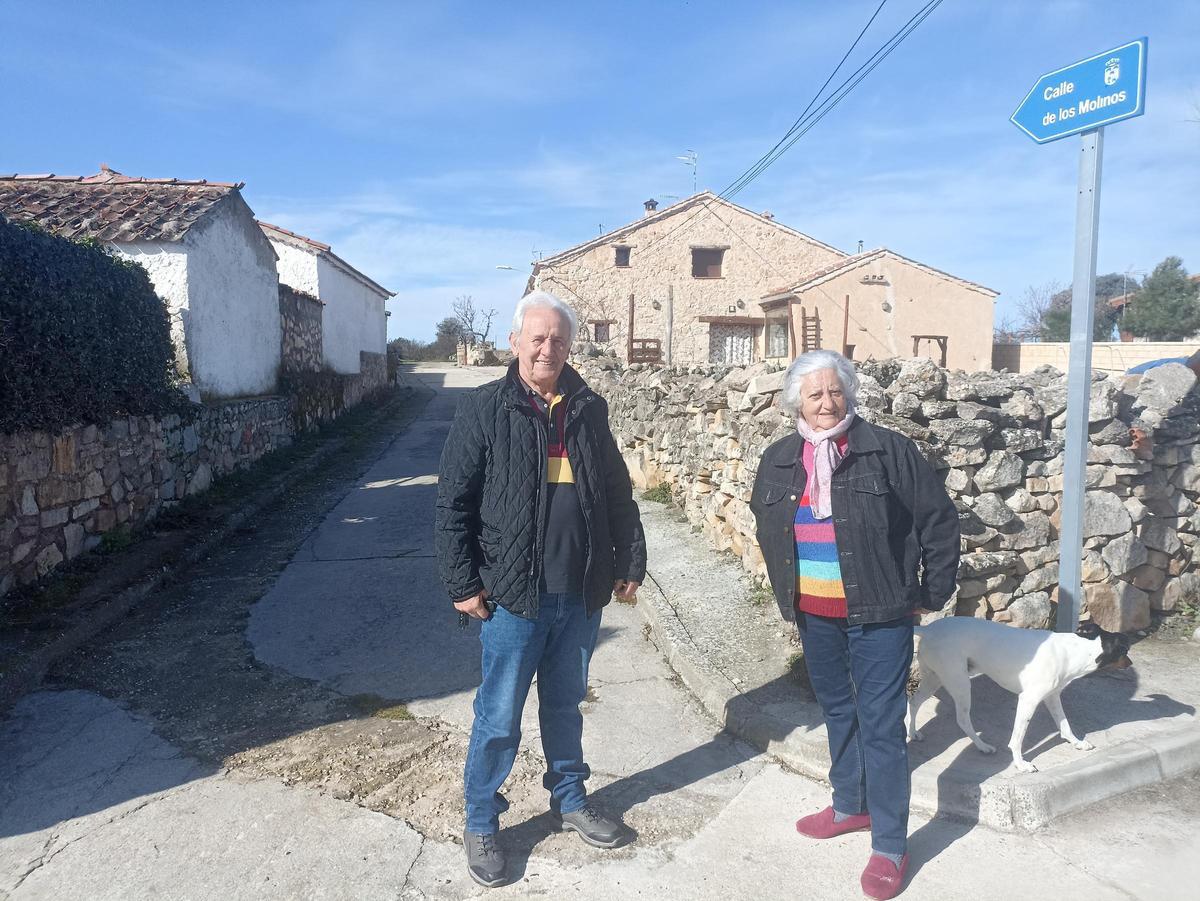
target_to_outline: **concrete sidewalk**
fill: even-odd
[[[977,730],[999,749],[993,756],[976,751],[955,723],[952,703],[941,694],[922,708],[919,722],[925,741],[911,744],[913,809],[1008,830],[1033,830],[1064,814],[1134,789],[1200,770],[1200,645],[1193,641],[1145,639],[1130,651],[1135,668],[1095,674],[1075,682],[1064,693],[1064,706],[1075,731],[1098,747],[1081,753],[1062,740],[1044,707],[1033,717],[1025,743],[1026,756],[1040,771],[1025,775],[1012,770],[1007,744],[1015,714],[1015,697],[984,677],[974,679],[972,715]],[[774,600],[753,591],[749,577],[735,560],[715,555],[674,508],[643,500],[641,507],[649,545],[650,574],[640,607],[672,665],[710,713],[735,733],[802,774],[825,780],[830,760],[820,711],[807,688],[802,663],[794,674],[788,664],[800,650],[791,627],[780,619]]]
[[[354,899],[552,898],[781,901],[855,898],[871,839],[858,833],[818,844],[795,834],[793,820],[828,803],[828,787],[777,763],[729,730],[769,739],[776,754],[801,738],[820,754],[819,720],[785,665],[792,648],[772,606],[752,604],[743,577],[661,507],[646,507],[653,576],[636,608],[615,604],[606,609],[583,710],[590,793],[598,805],[627,822],[637,841],[605,852],[558,831],[547,812],[534,699],[526,708],[524,743],[504,792],[510,804],[499,840],[510,853],[512,885],[488,891],[470,881],[463,863],[461,782],[472,693],[479,677],[477,628],[458,631],[432,562],[429,536],[437,463],[457,397],[490,374],[450,367],[419,367],[413,376],[436,393],[421,419],[394,436],[363,468],[304,489],[203,561],[175,591],[160,595],[55,668],[44,690],[24,697],[0,724],[0,899]],[[1121,805],[1062,817],[1034,835],[1008,834],[915,809],[910,822],[911,876],[905,899],[1007,901],[1015,896],[1085,901],[1188,899],[1195,835],[1200,825],[1200,778],[1121,798]]]

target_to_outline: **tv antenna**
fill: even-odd
[[[693,176],[693,194],[697,193],[697,176],[698,154],[695,150],[687,150],[684,155],[679,155],[674,158],[681,161],[692,168]]]

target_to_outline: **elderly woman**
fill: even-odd
[[[780,405],[796,419],[796,432],[768,446],[761,459],[750,503],[769,576],[782,616],[797,623],[812,687],[824,715],[832,761],[829,777],[833,789],[831,806],[796,822],[799,833],[817,839],[870,829],[873,849],[860,881],[869,898],[889,899],[901,890],[907,868],[907,825],[910,789],[905,732],[906,684],[913,653],[913,615],[924,609],[940,609],[954,592],[959,552],[958,514],[935,473],[909,438],[855,417],[857,377],[849,361],[833,351],[813,351],[797,357],[785,374]]]

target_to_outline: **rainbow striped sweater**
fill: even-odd
[[[800,612],[821,616],[843,618],[847,616],[847,608],[832,517],[818,521],[813,515],[807,486],[799,504],[794,523],[796,573],[795,604]],[[803,460],[808,476],[806,484],[811,484],[813,468],[813,449],[811,444],[804,442]],[[845,442],[844,436],[838,443],[844,451]]]

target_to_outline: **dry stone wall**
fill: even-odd
[[[323,315],[323,303],[314,297],[281,284],[279,288],[279,306],[281,321],[281,369],[285,372],[313,372],[322,369]]]
[[[186,422],[174,414],[159,418],[143,416],[116,418],[104,426],[80,426],[53,433],[39,431],[0,435],[0,596],[16,585],[35,581],[61,564],[99,545],[102,535],[120,525],[138,526],[188,496],[207,490],[215,478],[248,465],[269,452],[292,443],[291,405],[286,398],[268,397],[204,406],[194,421]]]
[[[1023,375],[987,371],[970,374],[942,369],[927,359],[860,363],[859,413],[866,419],[909,436],[938,470],[960,514],[963,553],[954,612],[1030,627],[1049,627],[1055,615],[1067,388],[1065,375],[1048,367]],[[1083,572],[1085,614],[1108,630],[1125,631],[1148,627],[1153,611],[1169,611],[1200,594],[1200,577],[1193,559],[1200,532],[1200,392],[1192,392],[1196,376],[1184,366],[1170,364],[1122,381],[1098,373],[1091,384]],[[625,366],[587,344],[574,361],[591,385],[610,402],[612,424],[636,485],[647,488],[666,483],[685,513],[716,548],[735,554],[758,580],[766,579],[748,504],[759,458],[765,447],[795,428],[776,404],[784,372],[765,362],[742,368]]]

